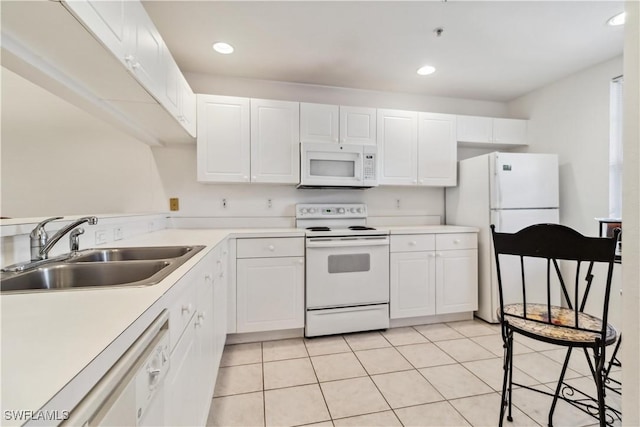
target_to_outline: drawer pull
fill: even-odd
[[[268,248],[268,250],[272,252],[275,251],[275,246],[273,245],[269,245]]]
[[[461,241],[460,239],[456,239],[452,242],[455,244],[459,244]]]
[[[192,304],[185,304],[187,305],[182,305],[181,311],[183,315],[185,313],[190,314],[192,310]]]
[[[417,244],[417,242],[415,241],[410,241],[409,244],[411,246],[416,246]]]

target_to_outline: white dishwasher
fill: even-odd
[[[168,311],[164,310],[93,388],[71,413],[69,418],[61,425],[78,426],[164,426],[164,394],[163,390],[164,380],[170,365],[169,359],[170,347],[168,328]]]

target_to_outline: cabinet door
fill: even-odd
[[[127,51],[124,58],[126,64],[137,79],[149,92],[157,98],[161,97],[165,89],[165,69],[164,56],[170,54],[159,33],[141,3],[136,1],[127,1],[125,7],[126,20],[128,28],[128,34]]]
[[[339,127],[339,107],[335,105],[300,103],[300,142],[315,142],[338,143]]]
[[[95,34],[96,38],[102,42],[121,62],[125,63],[127,36],[128,38],[128,28],[125,16],[125,3],[129,2],[125,0],[102,1],[104,0],[75,0],[64,2],[65,7],[81,20],[81,22]]]
[[[249,182],[250,168],[250,104],[248,98],[244,98],[204,95],[198,95],[197,152],[198,180],[202,182]]]
[[[457,141],[475,143],[491,143],[493,134],[492,125],[492,118],[488,117],[470,116],[457,116]]]
[[[339,110],[340,112],[340,143],[357,143],[362,144],[375,145],[377,141],[376,134],[376,109],[372,108],[355,107],[341,106]]]
[[[462,250],[440,251],[436,252],[436,313],[441,314],[465,312],[477,310],[478,306],[478,275],[477,250],[471,249],[469,250]]]
[[[497,144],[516,145],[527,145],[527,126],[528,122],[527,120],[495,118],[493,120],[493,142]]]
[[[197,317],[193,316],[191,321],[171,355],[171,366],[166,378],[164,387],[165,397],[165,417],[166,425],[175,426],[192,426],[199,424],[197,405],[199,400],[197,394],[198,390],[194,385],[198,380],[198,349],[195,336],[196,332],[195,322]]]
[[[418,185],[441,186],[455,186],[457,179],[456,173],[457,169],[456,119],[454,115],[427,113],[419,113],[418,144]]]
[[[379,185],[417,185],[417,112],[380,109],[377,115],[378,154],[379,162]]]
[[[304,327],[304,257],[285,257],[283,258],[270,258],[238,259],[237,264],[237,332],[251,332],[299,328]]]
[[[436,313],[435,261],[434,251],[426,251],[423,252],[390,253],[390,315],[391,319],[432,315]]]
[[[299,172],[300,161],[299,146],[299,103],[293,102],[251,99],[251,182],[280,183],[298,183],[300,179]]]
[[[195,316],[196,339],[198,360],[196,364],[197,368],[198,381],[191,386],[197,389],[195,396],[198,419],[197,425],[202,425],[206,423],[206,419],[211,399],[212,399],[219,362],[215,363],[216,342],[215,341],[215,328],[216,314],[214,309],[215,287],[213,273],[208,271],[201,273],[205,276],[199,285],[200,289],[198,303],[198,309]]]

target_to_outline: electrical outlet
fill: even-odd
[[[123,239],[123,232],[121,227],[116,227],[114,230],[114,241],[121,240]]]
[[[178,211],[179,209],[179,198],[170,198],[169,201],[170,210],[173,211]]]
[[[107,243],[107,234],[106,230],[99,230],[95,232],[95,243],[96,245],[103,244]]]

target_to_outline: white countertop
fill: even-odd
[[[2,396],[0,411],[17,410],[70,410],[88,391],[85,385],[95,383],[162,310],[161,297],[212,249],[226,238],[275,237],[304,237],[304,230],[293,229],[167,229],[116,242],[119,247],[132,246],[206,245],[206,247],[156,285],[145,287],[129,287],[42,292],[18,294],[4,294],[0,297],[2,342],[1,359]],[[441,226],[413,226],[409,227],[387,227],[392,234],[449,233],[478,232],[475,227]],[[18,425],[22,422],[3,419],[3,425]]]
[[[83,384],[113,364],[162,309],[161,304],[155,304],[166,292],[213,248],[227,237],[273,237],[304,236],[303,231],[292,229],[240,230],[192,230],[170,229],[151,233],[118,242],[117,246],[149,246],[202,245],[206,247],[157,284],[152,286],[70,290],[16,294],[4,294],[0,297],[2,344],[1,356],[2,406],[3,425],[17,425],[22,423],[4,419],[4,410],[37,410],[44,408],[61,411],[72,409],[65,406],[83,396],[88,390],[83,390]],[[71,381],[75,386],[67,388],[63,394],[52,398]],[[140,317],[146,318],[133,328],[129,328]],[[92,363],[92,370],[84,369]]]

